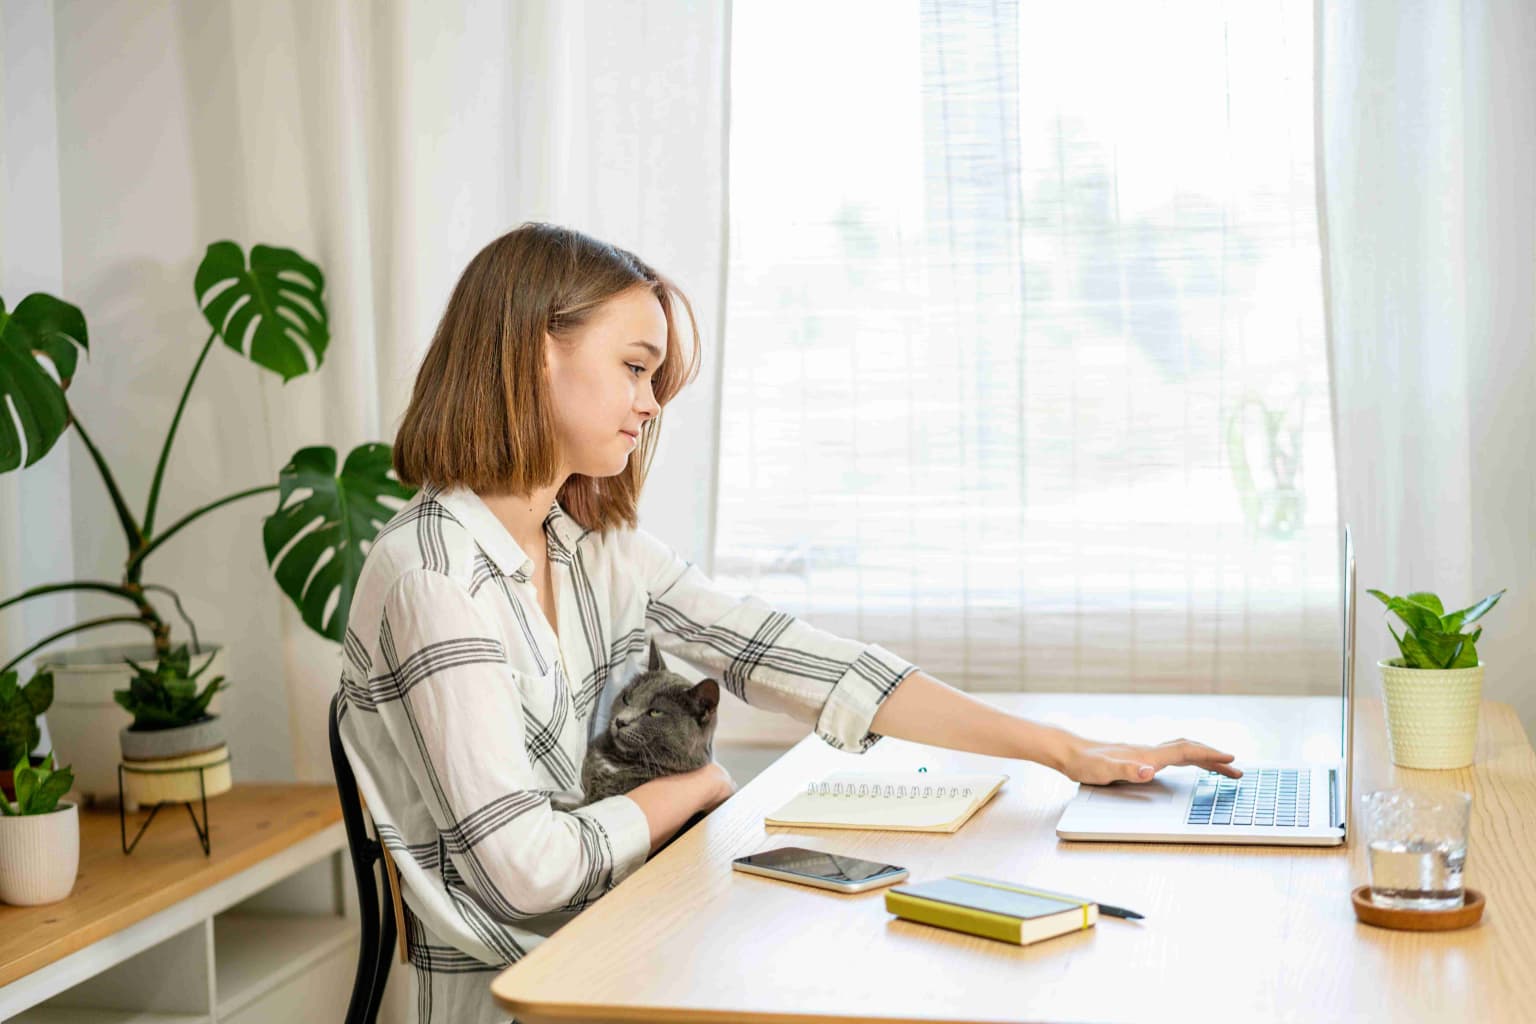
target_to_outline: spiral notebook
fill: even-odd
[[[800,794],[765,818],[765,826],[920,831],[954,833],[992,797],[1009,777],[1001,774],[909,773],[837,773],[810,784]]]

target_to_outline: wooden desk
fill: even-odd
[[[1388,763],[1380,704],[1362,699],[1357,712],[1355,794],[1392,785],[1458,788],[1474,795],[1466,882],[1486,894],[1489,908],[1478,928],[1449,933],[1405,933],[1365,927],[1352,917],[1349,890],[1368,879],[1362,843],[1329,849],[1069,843],[1056,839],[1053,825],[1076,785],[1039,766],[884,740],[863,757],[836,752],[810,736],[704,821],[495,981],[492,992],[522,1021],[857,1021],[1520,1020],[1536,1005],[1536,757],[1512,708],[1485,702],[1475,767],[1445,772],[1399,770]],[[1148,916],[1142,923],[1103,919],[1095,929],[1019,948],[898,920],[885,913],[881,891],[849,896],[732,872],[731,858],[791,843],[907,865],[915,882],[961,871],[1029,882],[1133,908]],[[1297,755],[1297,737],[1309,737],[1300,753],[1322,759],[1337,751],[1337,698],[1031,694],[991,695],[1001,707],[1098,737],[1157,741],[1188,734],[1256,760]],[[833,770],[917,768],[999,771],[1012,776],[1001,794],[954,836],[885,832],[763,829],[762,818],[808,781]]]
[[[335,786],[308,784],[241,784],[208,802],[212,853],[206,857],[182,807],[164,807],[131,855],[123,855],[116,809],[80,812],[80,871],[72,894],[63,901],[35,907],[0,906],[0,1018],[31,1006],[145,949],[317,861],[345,849],[346,843]],[[129,838],[147,814],[129,815]],[[351,926],[337,918],[342,938],[350,934]]]

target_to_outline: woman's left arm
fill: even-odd
[[[1081,783],[1104,784],[1120,780],[1142,783],[1152,778],[1159,769],[1172,765],[1196,765],[1237,779],[1242,773],[1231,765],[1234,756],[1183,738],[1151,746],[1096,742],[1060,728],[1012,715],[919,671],[907,676],[879,706],[871,725],[871,732],[944,748],[1033,761],[1054,769]]]
[[[760,708],[785,713],[813,725],[817,735],[840,751],[864,752],[883,735],[954,749],[1037,761],[1082,782],[1145,781],[1168,764],[1198,764],[1237,778],[1241,773],[1229,766],[1232,756],[1184,739],[1154,746],[1097,743],[1058,728],[1016,717],[952,688],[876,644],[864,644],[819,630],[756,600],[727,594],[659,539],[640,529],[620,531],[615,542],[646,592],[646,624],[653,640],[666,652],[720,673],[720,683],[732,694]]]

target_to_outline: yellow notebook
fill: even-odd
[[[1099,913],[1098,905],[1073,897],[1003,881],[967,875],[958,875],[913,886],[896,887],[885,892],[886,911],[908,920],[1022,945],[1095,926]]]
[[[1002,774],[902,773],[838,773],[808,785],[806,790],[765,818],[765,826],[917,831],[954,833],[997,792],[1008,777]]]

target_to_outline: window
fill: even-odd
[[[1314,184],[1311,3],[1200,4],[743,0],[733,13],[730,247],[715,578],[840,634],[885,644],[941,678],[969,689],[1328,692],[1337,688],[1337,521]]]

